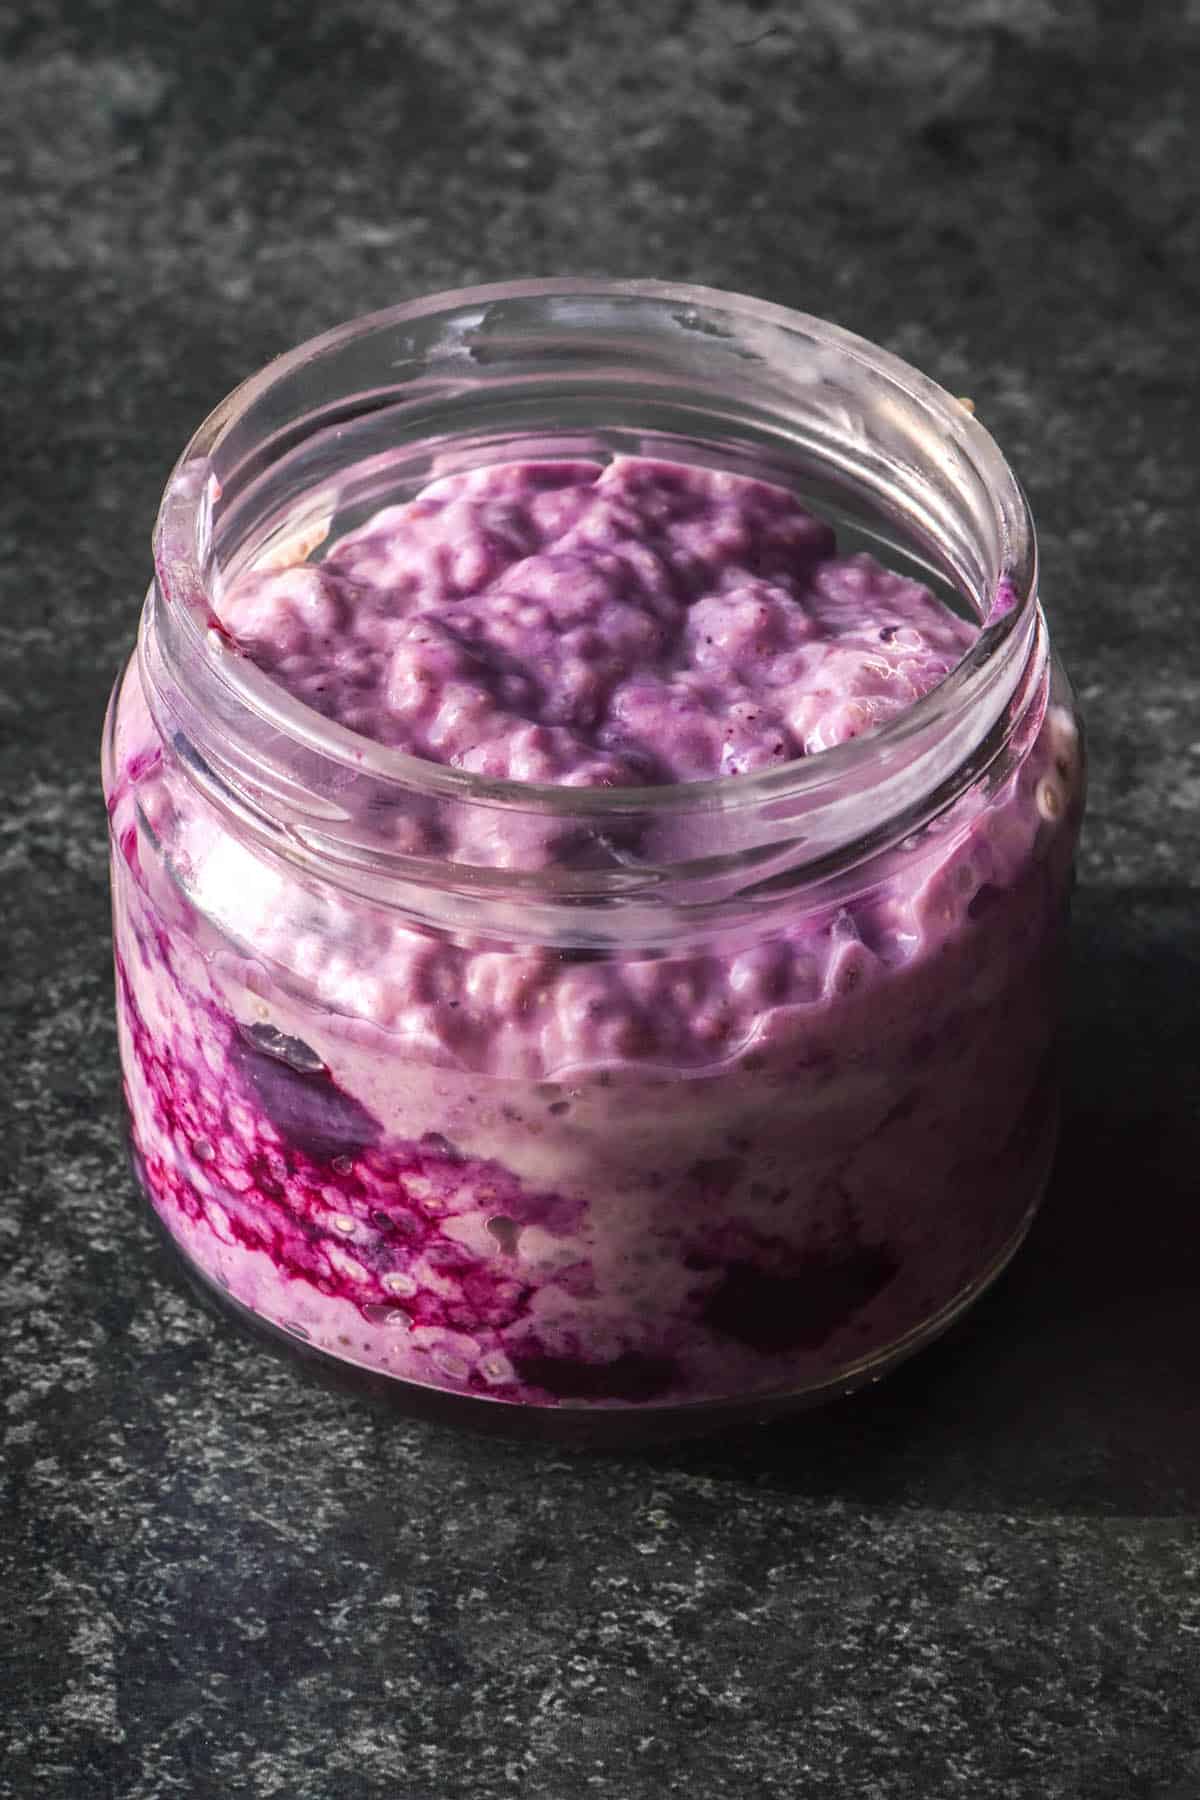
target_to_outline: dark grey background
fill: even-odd
[[[1200,322],[1197,5],[974,0],[785,4],[255,0],[29,0],[0,6],[0,630],[3,634],[3,1241],[4,1563],[5,1796],[461,1800],[838,1798],[1136,1800],[1195,1785],[1200,1742],[1197,994],[1200,756],[1195,350]],[[1045,598],[1092,724],[1093,786],[1078,902],[1070,1101],[1060,1164],[1045,1214],[1014,1271],[951,1338],[866,1399],[768,1432],[676,1451],[588,1460],[458,1438],[310,1388],[296,1370],[211,1322],[168,1280],[125,1176],[117,1109],[103,828],[94,754],[107,687],[135,626],[156,499],[170,462],[209,405],[274,352],[345,316],[445,284],[552,272],[673,275],[747,290],[834,318],[898,350],[977,404],[1027,482],[1042,529]]]

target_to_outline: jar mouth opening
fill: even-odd
[[[1037,548],[1032,519],[1023,491],[994,439],[959,400],[903,360],[840,327],[792,309],[724,290],[652,280],[596,281],[576,277],[521,280],[437,293],[349,321],[284,353],[233,391],[201,425],[175,466],[153,534],[157,595],[179,638],[178,655],[208,664],[225,697],[251,724],[359,777],[431,798],[578,820],[736,811],[785,798],[815,804],[903,759],[964,715],[1005,666],[1016,680],[1037,612]],[[216,460],[229,435],[254,407],[270,417],[272,396],[285,384],[367,338],[405,347],[407,327],[436,328],[422,366],[435,367],[448,392],[469,383],[478,347],[501,344],[506,310],[527,302],[551,312],[560,301],[570,319],[612,330],[614,305],[635,325],[642,314],[670,318],[695,340],[690,350],[757,360],[763,370],[792,381],[799,345],[817,346],[816,383],[837,371],[848,380],[883,388],[907,405],[927,436],[930,458],[951,457],[969,465],[990,510],[978,638],[937,686],[887,723],[841,745],[761,771],[657,785],[590,788],[485,777],[381,744],[319,714],[239,654],[222,633],[212,601],[214,580],[213,513],[223,494]]]

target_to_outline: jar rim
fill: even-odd
[[[1037,612],[1037,539],[1025,494],[997,443],[960,400],[904,360],[851,332],[809,314],[736,292],[668,281],[553,277],[488,284],[426,295],[347,321],[286,351],[233,390],[201,424],[178,461],[166,488],[154,531],[155,587],[189,654],[219,664],[219,679],[250,720],[359,775],[437,799],[595,821],[635,812],[644,817],[683,813],[733,812],[786,798],[819,804],[873,767],[884,766],[974,708],[975,696],[1008,668],[1015,686],[1033,634]],[[935,431],[950,435],[970,456],[987,489],[1000,551],[989,605],[974,643],[940,683],[895,718],[844,744],[761,771],[645,786],[586,788],[483,776],[377,743],[318,713],[273,681],[215,633],[205,543],[212,507],[220,492],[210,459],[234,423],[277,384],[361,336],[475,308],[482,319],[505,302],[557,300],[587,304],[642,301],[686,309],[701,332],[726,319],[754,331],[802,337],[842,362],[893,386],[921,410]]]

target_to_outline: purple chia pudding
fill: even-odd
[[[1020,1237],[1044,1179],[1053,1136],[1054,985],[1081,791],[1074,717],[1044,675],[999,777],[982,777],[861,877],[730,938],[663,949],[478,938],[457,922],[443,932],[240,837],[163,733],[134,664],[115,701],[108,768],[121,1051],[135,1162],[158,1217],[192,1266],[246,1310],[331,1356],[405,1383],[537,1408],[671,1407],[829,1392],[931,1334],[1000,1267]],[[511,461],[446,476],[290,562],[250,563],[213,600],[220,655],[247,660],[294,700],[366,741],[480,778],[561,788],[658,790],[682,783],[731,783],[871,736],[939,686],[979,634],[925,586],[862,554],[840,554],[833,531],[780,485],[694,465],[620,455],[608,461]],[[484,869],[555,867],[579,851],[566,818],[408,806],[371,821],[384,849]],[[605,849],[634,868],[644,847],[635,827],[617,826]]]

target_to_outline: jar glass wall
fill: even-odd
[[[118,684],[105,732],[120,1038],[135,1167],[157,1217],[193,1272],[253,1319],[450,1415],[566,1437],[652,1436],[837,1393],[875,1375],[942,1329],[993,1278],[1020,1241],[1045,1182],[1054,1138],[1058,960],[1083,788],[1078,726],[1038,608],[1033,525],[1004,458],[965,408],[897,360],[820,322],[741,297],[651,283],[541,282],[435,297],[350,325],[276,362],[223,403],[189,446],[165,493],[137,653]],[[836,748],[759,773],[639,789],[544,786],[483,777],[389,749],[311,711],[239,653],[221,622],[222,597],[245,570],[318,559],[347,532],[445,473],[513,460],[605,459],[634,453],[786,484],[848,540],[930,583],[983,627],[952,674],[892,722]]]

